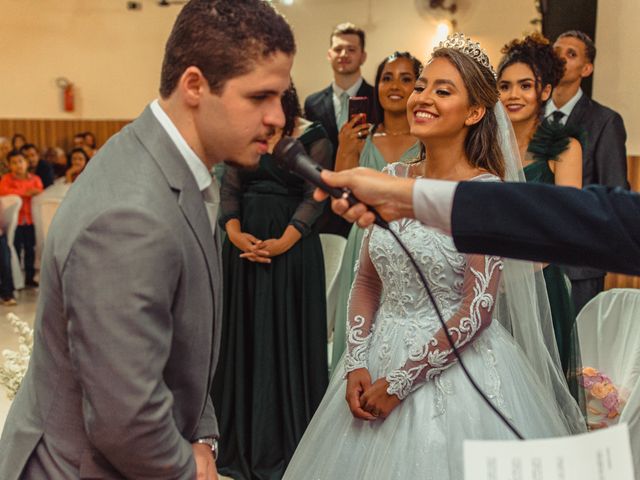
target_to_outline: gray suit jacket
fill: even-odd
[[[10,411],[0,442],[0,479],[11,480],[19,478],[56,480],[77,478],[194,479],[195,473],[191,442],[198,438],[217,434],[217,423],[208,393],[219,350],[221,307],[221,269],[217,246],[197,182],[170,138],[147,107],[142,115],[110,140],[91,161],[61,205],[50,227],[42,262],[40,296],[36,315],[34,349],[28,372]]]
[[[582,145],[583,149],[583,186],[598,184],[610,187],[621,187],[629,190],[629,184],[627,179],[626,132],[622,118],[617,112],[583,95],[573,109],[567,121],[567,125],[575,125],[585,130],[587,134],[586,145]],[[572,280],[580,280],[601,277],[605,275],[604,271],[591,268],[575,267],[565,267],[567,274]]]

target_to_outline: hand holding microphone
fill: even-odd
[[[328,195],[332,195],[332,210],[350,222],[357,222],[359,226],[364,228],[374,223],[384,228],[388,228],[387,221],[413,216],[412,192],[414,180],[407,178],[397,178],[369,169],[361,167],[340,172],[327,171],[313,162],[299,142],[290,137],[283,137],[275,147],[274,154],[280,166],[290,171],[318,187],[313,197],[319,201],[324,200]]]

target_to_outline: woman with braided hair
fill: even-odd
[[[555,53],[549,41],[537,32],[522,39],[516,39],[502,48],[503,57],[498,68],[498,87],[501,100],[507,111],[515,132],[527,182],[545,183],[582,188],[582,150],[580,142],[584,134],[574,127],[563,125],[562,120],[554,118],[543,119],[544,106],[551,97],[552,91],[563,75],[564,63]],[[562,365],[572,393],[578,401],[582,391],[578,384],[575,373],[581,366],[575,320],[575,314],[569,288],[570,282],[559,265],[548,264],[543,270],[553,321],[555,337]]]

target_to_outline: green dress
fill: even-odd
[[[227,166],[221,185],[221,227],[232,217],[240,220],[242,230],[260,239],[279,238],[290,223],[304,235],[290,250],[272,259],[272,264],[255,263],[239,258],[241,252],[226,238],[223,248],[224,308],[220,357],[212,389],[212,395],[220,430],[220,452],[217,464],[220,472],[235,479],[280,479],[295,449],[323,396],[327,386],[326,304],[323,255],[318,233],[312,228],[324,205],[311,199],[313,187],[295,176],[279,168],[271,155],[262,155],[257,171],[241,171]],[[317,162],[325,166],[330,163],[332,147],[323,128],[318,124],[312,124],[299,139]]]
[[[575,374],[581,366],[580,353],[575,321],[576,315],[570,292],[570,282],[560,265],[550,264],[543,270],[553,323],[556,342],[562,366],[568,381],[571,392],[578,402],[582,404],[582,391],[579,386]],[[524,172],[527,182],[536,183],[555,184],[555,176],[549,165],[548,161],[556,161],[559,155],[567,149],[571,138],[581,140],[583,133],[575,128],[564,126],[553,121],[544,121],[537,129],[528,147],[528,152],[535,161],[524,167]]]
[[[331,370],[332,374],[346,347],[346,325],[349,296],[355,275],[354,269],[359,258],[364,230],[353,224],[349,233],[337,281],[338,282],[336,311],[331,364]],[[380,171],[388,164],[372,140],[371,134],[366,140],[359,161],[359,166],[370,168]],[[399,161],[413,160],[419,156],[421,143],[417,143],[404,152]]]

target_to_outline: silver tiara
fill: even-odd
[[[497,79],[497,75],[490,63],[487,53],[483,50],[478,42],[474,42],[462,33],[455,33],[450,35],[435,48],[434,51],[441,48],[449,48],[457,50],[468,56],[475,61],[484,67],[490,70],[494,77]]]

